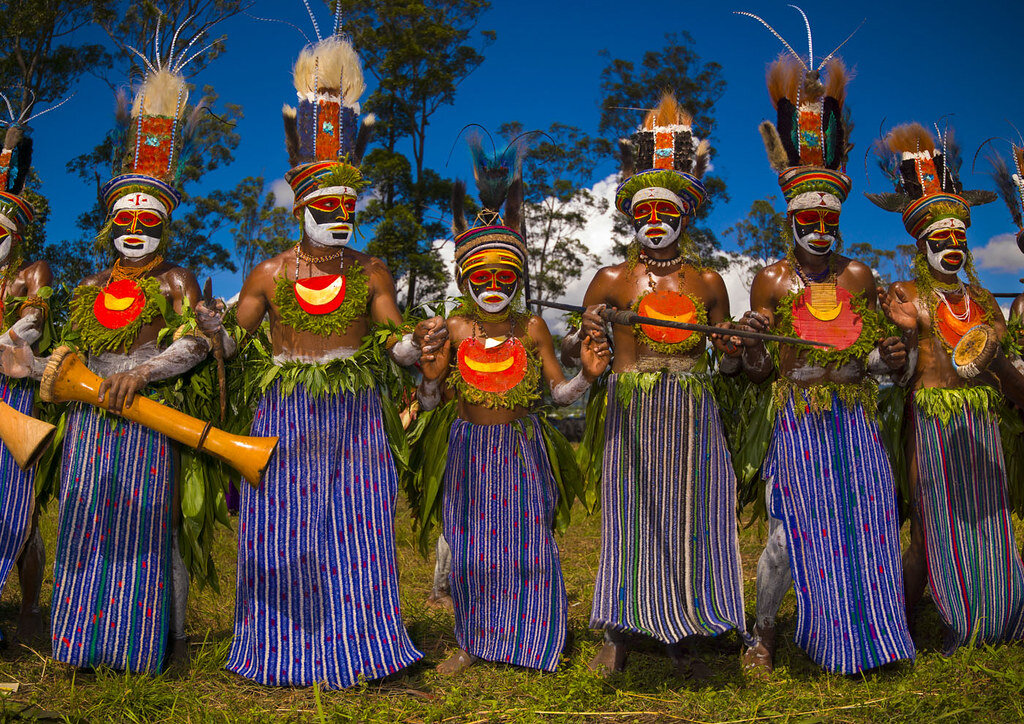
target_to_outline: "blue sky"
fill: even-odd
[[[710,224],[719,233],[745,214],[753,200],[779,192],[756,127],[773,113],[764,85],[764,69],[783,47],[760,24],[730,12],[743,9],[764,16],[801,54],[806,52],[806,37],[799,14],[784,2],[734,2],[700,5],[649,1],[633,9],[621,2],[588,1],[495,0],[478,27],[497,31],[497,41],[485,50],[486,60],[461,86],[454,106],[436,113],[428,139],[427,164],[441,170],[460,127],[473,121],[495,130],[502,122],[518,120],[528,128],[544,128],[557,120],[596,132],[602,48],[619,58],[638,60],[645,50],[662,46],[665,32],[688,30],[702,58],[719,62],[728,87],[716,109],[715,170],[727,180],[730,202],[718,202]],[[855,125],[849,172],[855,188],[844,208],[842,227],[845,238],[890,248],[908,241],[898,215],[885,212],[864,199],[861,192],[891,190],[869,156],[866,178],[864,153],[884,126],[915,120],[928,124],[946,117],[956,130],[965,158],[962,178],[967,188],[993,188],[981,156],[972,176],[970,161],[985,138],[1014,134],[1007,121],[1024,128],[1024,95],[1017,90],[1023,3],[978,0],[969,4],[948,2],[811,3],[803,5],[812,23],[816,58],[826,54],[866,17],[867,22],[840,53],[856,73],[847,94]],[[280,113],[281,103],[293,101],[289,69],[304,40],[295,30],[239,16],[219,26],[228,36],[227,51],[194,82],[214,84],[222,99],[242,104],[245,112],[235,163],[207,177],[207,188],[231,188],[243,177],[263,173],[269,182],[287,171]],[[53,240],[76,238],[73,219],[88,206],[96,191],[65,172],[64,163],[92,147],[112,121],[113,99],[105,83],[86,77],[71,102],[35,123],[36,165],[54,209],[47,232]],[[999,202],[975,209],[968,241],[985,262],[999,267],[982,269],[982,278],[995,291],[1018,291],[1024,258],[1006,235],[1016,231],[1004,206]],[[252,13],[286,19],[309,29],[302,3],[257,0]],[[216,291],[228,297],[241,285],[237,274],[215,274]],[[468,161],[460,142],[446,172],[467,178]],[[596,182],[617,170],[613,159],[605,159],[594,178]],[[999,140],[994,147],[1008,153],[1008,145]],[[321,10],[321,26],[328,24],[326,8]]]

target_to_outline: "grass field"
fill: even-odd
[[[47,657],[48,646],[11,646],[0,659],[0,682],[18,682],[20,690],[0,699],[0,710],[5,720],[29,719],[83,721],[382,721],[386,722],[585,721],[799,722],[922,721],[1024,721],[1024,648],[1018,645],[962,650],[947,660],[938,653],[941,638],[935,606],[928,603],[920,618],[916,664],[900,664],[859,678],[823,674],[792,642],[795,619],[793,594],[788,594],[780,619],[780,641],[775,673],[765,681],[746,679],[739,667],[740,643],[735,634],[700,642],[696,648],[711,669],[710,678],[700,682],[679,677],[658,646],[648,644],[632,654],[625,672],[605,682],[590,675],[585,664],[599,648],[600,636],[587,628],[599,543],[599,518],[578,518],[559,542],[570,603],[570,644],[557,673],[545,674],[499,665],[477,664],[459,679],[444,679],[432,670],[454,644],[451,615],[425,607],[433,566],[415,553],[407,514],[398,514],[398,530],[404,614],[413,639],[425,654],[424,661],[386,680],[341,692],[259,687],[223,670],[232,636],[235,545],[234,533],[221,530],[216,555],[222,578],[220,595],[208,589],[191,592],[188,623],[193,663],[190,675],[178,680],[105,671],[78,672]],[[756,525],[742,531],[748,616],[753,612],[753,574],[765,532]],[[0,619],[11,633],[20,592],[14,575],[0,602]],[[53,550],[57,506],[51,505],[42,522],[48,552]],[[43,587],[44,615],[52,589],[52,564]]]

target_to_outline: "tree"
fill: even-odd
[[[195,213],[210,217],[209,228],[215,232],[222,224],[230,224],[230,232],[235,244],[235,254],[241,261],[243,277],[247,276],[256,263],[277,254],[294,245],[295,241],[291,238],[292,226],[291,215],[287,209],[278,205],[274,192],[266,190],[264,176],[244,178],[231,192],[218,190],[203,198],[197,200]]]
[[[0,36],[5,40],[0,46],[0,84],[10,105],[11,120],[27,119],[67,97],[79,77],[85,73],[98,72],[110,66],[111,58],[104,45],[93,43],[75,43],[75,35],[94,21],[109,17],[112,12],[113,0],[22,0],[17,3],[5,3],[0,16]],[[28,178],[24,195],[35,211],[35,219],[26,231],[22,251],[25,259],[47,258],[53,263],[57,248],[47,249],[45,229],[50,210],[48,202],[41,193],[42,181],[33,169]]]
[[[378,84],[364,106],[378,116],[377,137],[380,148],[367,155],[362,166],[374,187],[375,195],[358,220],[362,225],[374,225],[374,233],[367,247],[368,252],[385,257],[395,278],[404,277],[407,307],[436,290],[443,290],[448,278],[434,241],[449,234],[444,220],[452,182],[424,165],[431,118],[440,108],[453,103],[458,85],[484,61],[480,51],[496,38],[494,31],[476,31],[477,20],[489,6],[488,0],[376,0],[370,4],[360,0],[338,0],[344,27],[364,61],[364,69]],[[406,156],[402,150],[407,145],[411,152]]]
[[[777,211],[778,205],[774,198],[756,199],[752,204],[747,216],[724,231],[724,236],[733,238],[740,253],[751,258],[753,263],[748,270],[748,284],[762,268],[786,256],[789,242],[783,235],[783,227],[787,222],[785,212]]]
[[[189,143],[193,152],[186,159],[178,184],[183,202],[170,221],[171,244],[165,255],[168,260],[187,267],[198,273],[207,270],[235,268],[229,251],[211,238],[214,220],[209,213],[200,213],[202,199],[192,197],[188,190],[207,173],[233,161],[233,152],[240,140],[234,129],[243,112],[239,105],[227,103],[215,113],[217,93],[207,84],[198,99],[194,91],[183,116],[188,119],[196,108],[200,108]],[[194,47],[201,50],[185,70],[188,77],[198,73],[224,50],[224,37],[212,39],[205,34],[221,20],[242,10],[241,0],[172,0],[165,9],[151,3],[129,4],[120,17],[108,16],[101,24],[118,50],[114,73],[108,84],[114,90],[125,76],[140,81],[145,76],[141,61],[130,48],[147,49],[152,47],[158,23],[161,29],[160,42],[162,55],[166,57],[176,29],[189,19],[177,39],[176,48],[180,49],[194,37],[199,37]],[[96,247],[94,241],[106,218],[106,209],[98,191],[108,179],[121,172],[118,162],[123,151],[115,141],[118,132],[113,128],[91,152],[78,156],[67,164],[68,171],[76,174],[96,188],[97,198],[92,208],[80,215],[75,224],[83,232],[80,241],[62,244],[51,258],[61,276],[74,281],[107,265],[113,249]]]
[[[628,60],[613,58],[607,49],[600,53],[607,63],[601,74],[601,116],[599,131],[604,137],[601,150],[611,156],[618,139],[632,134],[643,120],[645,109],[655,108],[664,90],[672,91],[682,106],[692,113],[694,134],[705,139],[712,139],[716,126],[714,108],[724,92],[726,84],[721,74],[721,66],[715,62],[703,62],[693,48],[695,41],[688,32],[666,33],[664,46],[659,50],[646,51],[638,65]],[[696,224],[708,217],[716,198],[728,199],[725,182],[713,173],[702,179],[708,191],[708,200],[698,212],[688,231],[696,245],[701,259],[712,267],[721,268],[726,264],[725,258],[718,253],[719,243],[711,229]],[[615,231],[621,241],[615,246],[623,253],[632,233],[627,223],[620,215],[616,220]]]
[[[555,123],[530,146],[524,157],[524,201],[531,290],[532,298],[549,301],[561,297],[569,283],[579,278],[586,264],[600,264],[600,259],[592,253],[580,238],[590,216],[607,211],[607,200],[594,197],[590,190],[596,163],[595,142],[577,127]],[[520,123],[507,123],[500,127],[500,133],[513,142],[524,133]]]

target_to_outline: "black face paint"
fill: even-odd
[[[355,196],[338,195],[320,197],[309,202],[306,206],[317,225],[329,224],[336,222],[350,222],[355,212],[356,200]]]
[[[472,297],[480,302],[491,304],[497,304],[504,300],[511,300],[517,290],[519,282],[519,276],[514,270],[498,267],[489,267],[473,271],[468,278],[468,284]]]
[[[838,211],[821,209],[803,209],[794,213],[793,217],[795,232],[799,239],[813,233],[825,234],[838,239],[840,214]]]
[[[147,209],[139,209],[135,210],[121,209],[115,213],[112,222],[112,229],[111,238],[116,238],[124,236],[132,236],[149,237],[158,239],[162,237],[165,218],[156,211]]]

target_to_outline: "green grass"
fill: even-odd
[[[455,680],[442,678],[432,671],[454,644],[451,616],[424,606],[432,578],[432,563],[415,554],[408,514],[397,515],[404,616],[414,641],[425,652],[425,660],[390,678],[345,691],[259,687],[223,670],[232,634],[235,558],[234,533],[220,530],[216,553],[222,591],[192,590],[188,626],[192,644],[193,670],[182,680],[105,671],[81,672],[47,658],[45,647],[11,646],[0,660],[0,682],[19,682],[19,692],[0,699],[3,720],[37,717],[44,720],[97,721],[381,721],[385,722],[584,721],[806,722],[1024,721],[1024,649],[1017,645],[962,650],[947,660],[938,653],[941,637],[935,608],[929,602],[919,619],[918,662],[896,665],[863,677],[825,675],[792,641],[795,619],[793,593],[788,594],[779,619],[779,643],[775,673],[765,681],[746,679],[739,668],[740,643],[734,634],[700,642],[695,649],[711,669],[710,680],[699,682],[679,677],[658,645],[646,644],[632,654],[625,672],[605,682],[592,676],[585,666],[600,646],[600,634],[587,628],[599,547],[599,518],[578,518],[559,542],[569,598],[570,645],[557,673],[547,674],[482,662]],[[748,615],[754,611],[753,575],[766,530],[756,525],[741,531]],[[12,633],[20,593],[13,575],[0,602],[0,622]],[[48,552],[54,548],[56,504],[41,519]],[[52,587],[52,564],[43,589],[45,615]]]

